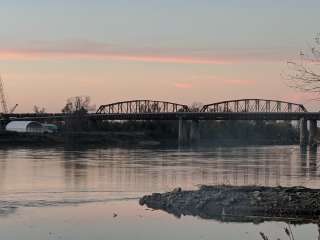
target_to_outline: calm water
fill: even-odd
[[[268,222],[259,224],[249,223],[224,223],[191,217],[183,217],[179,219],[162,211],[152,211],[138,205],[138,198],[148,193],[169,191],[178,186],[184,189],[193,189],[202,184],[265,185],[273,186],[280,185],[286,186],[301,185],[314,188],[320,188],[320,152],[305,150],[293,146],[253,147],[222,147],[198,149],[131,149],[109,148],[104,149],[26,148],[0,149],[0,239],[10,240],[31,239],[179,239],[260,239],[259,232],[264,232],[274,239],[279,238],[287,239],[283,230],[288,224],[282,222]],[[291,226],[297,239],[318,239],[318,226],[311,224]],[[113,217],[116,212],[117,218]]]

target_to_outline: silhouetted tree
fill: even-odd
[[[44,107],[40,107],[36,105],[33,107],[33,109],[34,113],[39,114],[45,113],[46,111]]]
[[[67,114],[67,116],[65,119],[65,126],[67,131],[79,131],[88,130],[88,119],[86,118],[86,114],[90,111],[94,109],[94,107],[90,105],[91,101],[89,96],[77,96],[68,99],[66,104],[62,110],[63,113]]]
[[[62,110],[62,112],[67,114],[82,113],[87,113],[95,108],[94,106],[90,105],[91,101],[90,97],[88,96],[77,96],[68,99],[66,104]]]
[[[320,70],[319,66],[320,62],[320,34],[317,34],[314,40],[312,45],[310,46],[308,51],[300,51],[300,61],[287,61],[288,67],[288,71],[284,76],[288,81],[288,85],[293,88],[306,92],[311,92],[320,93]]]
[[[195,112],[197,112],[201,110],[203,106],[203,104],[199,102],[193,102],[190,107],[189,106],[190,111]]]

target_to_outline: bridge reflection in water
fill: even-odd
[[[31,149],[0,150],[0,193],[4,193],[9,189],[13,191],[27,191],[31,189],[35,192],[47,191],[68,192],[88,191],[106,192],[117,196],[122,193],[128,195],[141,195],[141,192],[158,192],[170,190],[178,186],[190,189],[202,184],[222,184],[243,185],[288,186],[301,185],[314,188],[320,188],[319,154],[316,148],[311,149],[288,146],[269,146],[267,147],[221,147],[209,149],[200,149],[196,150],[188,149],[180,150],[166,149],[47,149],[35,151]],[[24,169],[17,174],[17,169]],[[34,181],[34,179],[41,179],[44,181]]]
[[[308,112],[306,108],[301,104],[287,102],[274,100],[258,99],[239,99],[214,103],[205,105],[200,109],[191,108],[186,105],[164,101],[146,100],[135,100],[118,102],[100,106],[96,113],[90,113],[85,116],[89,121],[126,120],[175,120],[179,121],[179,134],[178,138],[180,145],[189,141],[194,142],[198,141],[200,137],[200,127],[199,122],[203,120],[274,120],[299,121],[300,131],[300,144],[305,145],[309,144],[312,145],[316,144],[317,120],[320,120],[320,112]],[[58,119],[62,120],[71,115],[66,114],[55,113],[51,114],[6,114],[2,115],[2,119],[7,120],[43,120]],[[310,128],[308,132],[308,120]]]
[[[8,231],[18,225],[26,225],[26,232],[30,231],[29,223],[37,227],[41,221],[52,216],[54,220],[44,229],[52,229],[53,225],[56,233],[63,232],[66,226],[79,225],[79,215],[85,219],[89,216],[94,216],[83,223],[87,225],[96,225],[98,219],[103,230],[97,236],[105,236],[111,232],[117,234],[118,230],[129,225],[135,231],[135,224],[147,226],[142,223],[149,219],[163,218],[163,221],[148,226],[153,226],[158,229],[160,223],[175,220],[170,216],[158,216],[159,212],[135,211],[138,206],[137,200],[127,202],[127,198],[137,198],[149,193],[170,191],[174,188],[192,189],[202,184],[266,185],[271,186],[281,185],[286,186],[301,185],[320,189],[319,155],[317,150],[301,149],[297,146],[261,146],[259,147],[225,147],[198,149],[162,149],[156,148],[150,149],[90,148],[0,148],[0,199],[2,203],[0,210],[3,206],[10,210],[0,212],[0,218],[5,225],[2,231],[6,234],[5,227],[7,222],[12,222]],[[191,230],[183,236],[188,236],[193,230],[194,226],[201,226],[199,233],[194,239],[198,239],[205,231],[212,232],[213,221],[204,222],[197,219],[193,220],[188,217],[176,222],[168,222],[175,228],[179,226],[177,231],[184,231],[189,224]],[[262,220],[254,221],[255,227],[248,230],[258,232],[263,231],[270,234],[274,231],[278,232],[283,230],[284,223],[271,223],[274,227],[268,224],[264,230],[264,225],[255,225]],[[308,224],[304,234],[310,236],[312,232],[317,231],[316,226]],[[224,231],[229,231],[238,225],[238,229],[249,226],[242,224],[228,224]],[[35,221],[32,212],[41,213],[39,220]],[[120,215],[116,220],[112,216],[114,211]],[[248,239],[248,235],[243,232],[243,239]],[[144,239],[150,239],[154,234],[147,235]],[[143,212],[147,213],[141,219],[139,215]],[[252,239],[258,239],[259,235],[253,235]],[[218,231],[214,230],[212,236],[216,236]],[[61,226],[55,226],[56,222],[61,222]],[[44,236],[48,236],[48,231],[44,231]],[[30,211],[24,208],[33,206]],[[218,225],[215,229],[220,228],[225,225]],[[110,231],[115,225],[115,232]],[[90,202],[93,204],[77,204]],[[78,227],[74,232],[80,232]],[[275,239],[280,236],[271,236]],[[297,219],[300,224],[302,219]],[[203,223],[207,224],[204,229]],[[86,228],[81,234],[86,232]]]

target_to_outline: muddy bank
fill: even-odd
[[[297,222],[319,222],[320,212],[320,189],[310,189],[302,187],[281,187],[237,186],[203,186],[195,191],[183,191],[179,188],[167,193],[155,193],[151,195],[142,197],[139,203],[153,209],[160,209],[179,217],[186,215],[197,216],[207,219],[214,219],[224,221],[252,221],[279,220],[288,219]]]

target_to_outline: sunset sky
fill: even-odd
[[[265,98],[285,100],[303,103],[311,109],[318,110],[317,103],[310,101],[314,96],[300,93],[288,88],[280,74],[286,70],[286,61],[298,58],[300,50],[306,49],[320,29],[319,0],[270,0],[266,1],[248,0],[231,0],[227,1],[205,0],[126,0],[93,0],[89,1],[75,0],[12,0],[1,1],[0,10],[0,72],[4,81],[9,105],[19,104],[18,112],[32,111],[33,105],[45,107],[48,112],[60,111],[68,97],[79,95],[89,95],[96,106],[126,99],[145,99],[166,100],[186,104],[194,102],[210,103],[227,99],[248,98]]]

